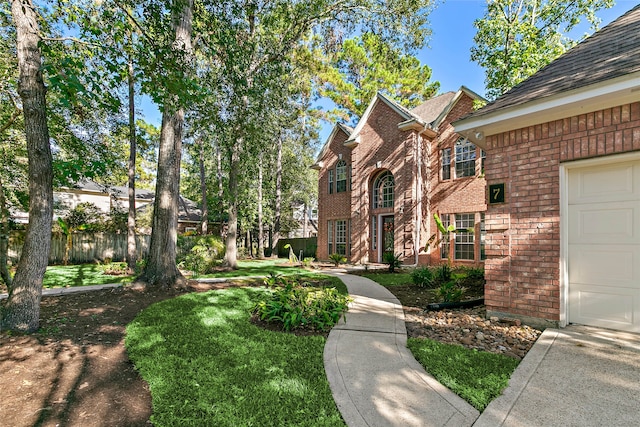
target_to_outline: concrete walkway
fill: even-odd
[[[331,273],[343,280],[354,300],[349,309],[346,319],[332,329],[327,341],[324,352],[325,368],[334,399],[348,427],[368,426],[372,427],[395,426],[411,427],[445,426],[458,427],[471,426],[479,414],[477,410],[438,382],[423,369],[406,347],[407,338],[402,307],[397,299],[385,288],[366,278],[340,273]]]

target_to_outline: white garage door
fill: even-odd
[[[568,170],[568,234],[569,322],[636,332],[640,332],[640,160]]]

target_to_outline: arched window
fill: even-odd
[[[336,191],[337,193],[341,192],[345,192],[347,189],[347,166],[346,161],[340,160],[336,165]]]
[[[394,179],[392,174],[388,170],[378,176],[374,181],[373,190],[373,208],[386,208],[393,207],[394,203]]]

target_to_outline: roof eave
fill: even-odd
[[[464,136],[480,147],[486,148],[486,137],[508,131],[573,116],[640,101],[640,71],[617,78],[551,96],[536,99],[532,101],[518,105],[507,107],[485,114],[480,110],[468,117],[454,122],[455,131]]]

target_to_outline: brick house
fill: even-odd
[[[450,123],[473,111],[473,102],[482,98],[463,86],[459,91],[445,93],[429,100],[412,110],[408,110],[382,94],[375,96],[354,129],[340,123],[335,126],[313,167],[319,171],[318,238],[317,259],[325,260],[333,253],[344,254],[351,263],[383,262],[385,252],[400,255],[404,264],[428,264],[441,263],[449,257],[457,262],[477,265],[482,263],[481,226],[485,209],[485,181],[482,175],[484,157],[481,150],[454,131]],[[437,229],[433,216],[437,212],[443,220],[456,225],[457,231],[439,247],[432,247],[427,243]]]
[[[519,317],[531,324],[555,325],[582,324],[640,333],[640,5],[632,9],[490,104],[453,124],[456,130],[487,151],[486,174],[489,198],[486,216],[486,274],[485,301],[489,315],[506,315]]]

